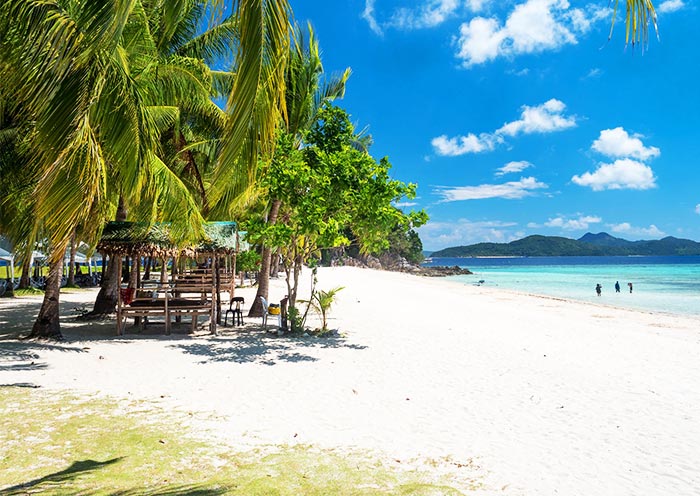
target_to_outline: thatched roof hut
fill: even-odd
[[[141,255],[161,258],[183,256],[194,258],[198,255],[231,255],[236,253],[239,243],[236,222],[206,222],[203,227],[204,234],[197,243],[183,246],[176,243],[171,233],[170,224],[166,223],[151,224],[134,222],[109,222],[105,227],[100,241],[96,247],[99,252],[110,255],[128,256]]]

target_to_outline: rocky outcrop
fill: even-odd
[[[474,274],[468,269],[457,266],[448,267],[446,266],[438,266],[426,267],[420,266],[417,274],[429,277],[441,277],[459,275],[469,275]]]
[[[467,275],[474,274],[468,269],[457,266],[448,267],[446,266],[432,266],[428,267],[413,264],[402,258],[395,258],[384,256],[379,258],[366,255],[359,258],[347,256],[342,256],[337,258],[332,261],[332,265],[341,266],[343,265],[409,273],[429,277],[442,277],[458,275]]]

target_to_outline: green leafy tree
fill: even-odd
[[[301,149],[310,130],[317,120],[319,111],[324,104],[344,95],[345,85],[351,73],[349,68],[342,73],[325,79],[318,41],[310,24],[306,32],[296,23],[292,35],[292,43],[290,44],[285,73],[285,95],[283,103],[286,118],[281,120],[279,134],[283,136],[278,139],[273,166],[277,171],[281,167],[285,167],[284,160],[290,160],[289,166],[294,168],[296,158],[292,151]],[[258,288],[255,300],[249,312],[250,316],[260,316],[262,311],[260,296],[268,299],[269,279],[274,248],[264,238],[260,238],[262,246],[262,263],[258,281]],[[263,220],[270,227],[276,224],[283,202],[282,198],[273,191],[264,187],[267,183],[264,179],[261,198],[266,205]],[[262,167],[263,174],[268,175],[267,167]],[[280,140],[285,141],[280,150]]]
[[[356,242],[363,252],[372,253],[388,248],[388,235],[395,226],[426,215],[417,213],[406,216],[392,204],[400,199],[414,197],[416,186],[391,179],[389,173],[391,165],[386,158],[378,162],[368,154],[354,147],[355,134],[346,112],[336,107],[326,106],[319,113],[319,119],[310,132],[307,145],[303,150],[297,150],[290,135],[280,135],[277,150],[265,177],[266,187],[272,197],[280,198],[279,222],[274,225],[260,226],[255,232],[271,246],[279,247],[285,272],[290,309],[295,307],[300,274],[304,264],[319,256],[320,249],[347,245]]]

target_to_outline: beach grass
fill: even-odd
[[[405,468],[390,460],[381,460],[368,455],[320,449],[308,446],[276,446],[244,452],[236,452],[193,436],[185,420],[143,402],[109,400],[93,397],[79,397],[64,393],[42,391],[25,384],[0,387],[0,475],[0,494],[11,495],[42,493],[47,495],[108,494],[166,494],[170,495],[263,494],[293,495],[352,494],[464,494],[451,485],[448,476],[420,468]]]

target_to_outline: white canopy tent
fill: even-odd
[[[76,250],[75,257],[75,263],[88,266],[88,273],[91,275],[96,271],[97,267],[97,261],[81,252]],[[70,249],[67,249],[64,260],[64,267],[67,268],[70,263]]]
[[[14,286],[14,258],[13,254],[4,249],[0,248],[0,261],[4,262],[9,265],[9,278]]]

